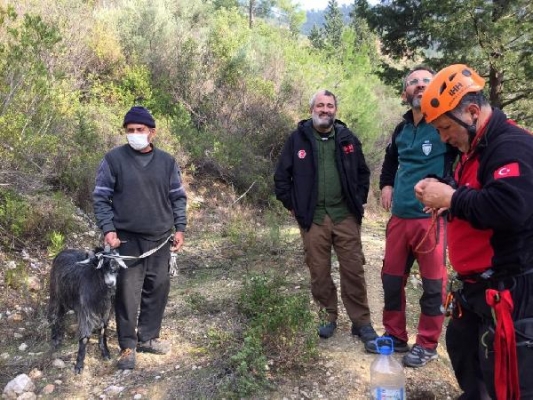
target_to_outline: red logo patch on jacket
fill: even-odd
[[[520,170],[519,165],[516,161],[512,163],[508,164],[501,167],[494,172],[494,179],[498,179],[512,177],[516,177],[520,176]]]
[[[304,159],[306,156],[307,155],[305,150],[299,150],[297,154],[298,154],[298,156],[300,159]]]
[[[347,144],[349,145],[344,145],[342,148],[345,154],[349,154],[354,152],[355,150],[354,145],[352,144]]]

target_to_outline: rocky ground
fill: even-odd
[[[41,398],[48,399],[199,399],[223,398],[217,386],[225,372],[219,369],[221,362],[213,352],[211,342],[222,333],[239,329],[239,321],[234,311],[235,297],[240,286],[243,272],[253,269],[285,268],[296,290],[309,291],[307,270],[304,265],[297,231],[289,223],[287,248],[272,254],[248,254],[244,245],[235,245],[221,221],[240,212],[234,207],[224,215],[217,211],[223,202],[227,206],[233,202],[212,186],[212,195],[204,197],[200,191],[196,192],[191,204],[195,207],[185,247],[179,258],[180,271],[172,280],[172,288],[161,337],[170,341],[173,347],[171,354],[163,356],[138,354],[136,370],[123,372],[117,371],[113,361],[102,361],[96,345],[96,339],[92,339],[86,359],[86,367],[81,375],[75,375],[73,369],[77,350],[74,315],[65,345],[57,352],[51,351],[45,313],[47,297],[46,278],[50,262],[46,255],[28,254],[25,259],[30,273],[28,279],[34,284],[16,289],[9,287],[4,276],[0,289],[0,390],[20,374],[26,374],[31,384],[21,399]],[[350,335],[350,324],[343,311],[336,334],[331,339],[319,341],[319,360],[299,371],[274,378],[272,391],[253,397],[259,399],[368,399],[369,371],[374,356],[365,353],[361,342]],[[406,369],[408,399],[453,399],[459,394],[443,344],[439,348],[439,359],[420,369]],[[363,240],[367,262],[366,271],[372,318],[378,333],[383,333],[380,325],[382,302],[380,271],[383,248],[383,217],[369,216],[365,222]],[[420,291],[419,282],[415,276],[408,284],[408,303],[411,344],[414,340],[414,329]],[[114,358],[119,353],[113,324],[109,343]],[[10,261],[10,254],[2,253],[0,259],[4,275]],[[94,245],[95,238],[94,234],[85,237],[84,244]],[[258,225],[252,229],[261,230],[267,227]]]

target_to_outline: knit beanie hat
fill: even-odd
[[[155,120],[147,109],[141,106],[134,106],[127,112],[124,118],[123,127],[126,127],[128,124],[133,123],[142,124],[147,126],[151,128],[156,128]]]

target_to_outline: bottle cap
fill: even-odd
[[[385,337],[380,337],[376,339],[375,340],[377,350],[379,354],[384,355],[389,355],[393,353],[394,351],[394,344],[392,338],[384,336]]]

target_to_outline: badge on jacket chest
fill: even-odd
[[[425,141],[422,145],[422,149],[423,153],[427,156],[431,153],[432,149],[432,143],[428,141]]]

